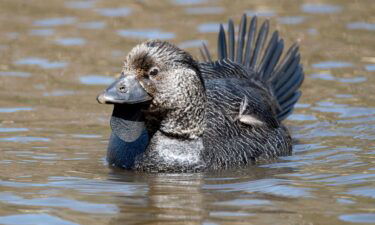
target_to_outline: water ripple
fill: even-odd
[[[354,188],[349,190],[350,191],[345,192],[345,194],[355,195],[356,196],[369,197],[375,199],[375,188],[369,187],[362,187],[358,188]]]
[[[187,40],[189,41],[180,42],[182,43],[178,44],[179,47],[184,49],[191,48],[198,48],[204,45],[203,44],[203,43],[208,44],[208,41],[204,40]]]
[[[95,1],[68,1],[70,2],[66,2],[65,5],[67,8],[80,9],[86,9],[91,8],[95,5]]]
[[[27,72],[11,71],[0,71],[0,76],[18,77],[20,77],[25,78],[30,77],[31,74]]]
[[[146,184],[142,184],[131,182],[121,182],[106,180],[89,179],[78,177],[49,177],[49,183],[41,183],[21,182],[0,180],[0,184],[1,186],[17,188],[29,188],[38,187],[55,188],[72,189],[84,193],[114,193],[131,196],[137,194],[146,194],[148,189]]]
[[[52,29],[34,29],[29,31],[30,35],[41,36],[50,36],[54,34],[56,32]]]
[[[67,66],[69,64],[65,62],[51,61],[47,60],[47,59],[35,57],[28,57],[26,58],[20,59],[15,62],[16,65],[35,65],[40,67],[44,69],[52,69],[63,68]]]
[[[224,12],[226,10],[222,7],[196,7],[194,8],[186,8],[185,11],[188,14],[193,14],[191,15],[200,14],[219,14]]]
[[[246,11],[246,15],[250,17],[256,16],[261,17],[271,17],[276,16],[276,12],[270,9],[259,9],[257,10],[248,10]]]
[[[83,45],[86,43],[85,39],[81,38],[59,38],[61,39],[57,39],[55,42],[60,45],[66,46],[70,46]]]
[[[0,142],[14,142],[21,143],[38,142],[48,142],[51,140],[48,138],[40,137],[22,136],[13,136],[15,137],[0,138]]]
[[[375,25],[374,23],[358,22],[353,22],[355,23],[351,23],[347,24],[347,28],[349,29],[358,30],[356,29],[364,30],[375,31]]]
[[[92,22],[88,22],[80,23],[78,26],[78,27],[88,29],[103,29],[106,25],[106,23],[101,21],[90,21]]]
[[[34,109],[30,107],[16,107],[14,108],[0,108],[0,113],[12,113],[20,111],[30,111]]]
[[[278,19],[278,22],[282,24],[287,24],[294,25],[303,23],[305,21],[305,17],[301,16],[289,16],[287,17],[282,17]]]
[[[320,69],[329,69],[340,68],[351,67],[354,65],[352,64],[347,62],[335,61],[323,61],[325,62],[321,62],[313,64],[312,67]]]
[[[207,2],[209,0],[173,0],[172,2],[179,5],[186,5],[199,4]]]
[[[56,225],[78,225],[78,224],[65,220],[62,219],[58,217],[43,213],[38,213],[34,214],[21,214],[4,216],[0,216],[0,223],[4,224],[13,225],[28,225],[32,224],[45,225],[55,224]]]
[[[79,78],[81,83],[87,85],[108,85],[114,82],[116,80],[112,77],[99,75],[88,75],[86,76],[82,76]]]
[[[375,71],[375,64],[368,64],[370,65],[366,65],[365,68],[367,71]]]
[[[16,132],[22,132],[29,131],[29,129],[27,128],[8,128],[0,127],[0,133]]]
[[[55,26],[68,25],[72,24],[76,22],[76,19],[73,17],[63,17],[61,18],[49,18],[35,21],[34,24],[36,26]]]
[[[356,77],[344,78],[338,78],[329,73],[325,72],[324,73],[320,73],[312,74],[309,76],[315,79],[318,79],[330,81],[338,81],[344,83],[361,83],[367,80],[367,78],[363,76]],[[337,66],[336,68],[338,68]]]
[[[224,192],[241,191],[254,192],[270,194],[278,196],[289,197],[311,197],[310,190],[312,190],[311,188],[307,188],[297,187],[289,185],[290,182],[288,180],[278,179],[261,179],[247,182],[224,184],[217,185],[215,184],[208,184],[204,185],[204,189],[216,190]]]
[[[124,7],[122,8],[107,8],[97,9],[96,11],[103,16],[112,17],[124,17],[130,15],[132,11],[130,8],[126,8]]]
[[[343,104],[338,104],[330,102],[319,102],[317,107],[312,107],[312,109],[317,111],[324,112],[337,113],[339,114],[339,118],[356,117],[363,116],[368,116],[375,115],[375,108],[355,107],[351,107],[347,105]]]
[[[197,30],[202,33],[207,33],[218,32],[220,27],[220,23],[213,22],[211,23],[205,23],[198,25]],[[227,25],[225,24],[223,25],[224,29],[227,29]]]
[[[50,96],[66,96],[75,94],[75,92],[71,90],[54,90],[56,91],[48,92],[43,93],[43,96],[49,97]]]
[[[16,195],[6,192],[2,192],[0,195],[0,202],[11,204],[29,206],[39,206],[54,207],[58,207],[67,208],[75,211],[87,213],[113,214],[117,213],[118,210],[115,204],[103,204],[84,202],[66,198],[58,197],[38,198],[26,199]]]
[[[375,214],[373,213],[358,213],[354,214],[347,214],[341,215],[340,214],[339,219],[346,222],[359,223],[375,223]]]
[[[303,12],[314,14],[321,14],[336,13],[341,11],[342,9],[341,7],[337,5],[323,4],[316,4],[306,3],[308,4],[303,4],[301,8]]]
[[[164,32],[157,29],[123,29],[125,30],[120,30],[116,32],[121,36],[129,38],[144,39],[171,39],[175,38],[175,34],[170,32]]]

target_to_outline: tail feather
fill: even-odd
[[[246,33],[247,17],[244,15],[243,15],[240,22],[238,38],[237,49],[236,62],[241,64],[242,63],[243,55],[244,44]]]
[[[272,36],[271,40],[270,40],[268,45],[265,51],[261,64],[260,64],[257,72],[260,74],[260,77],[263,77],[264,80],[264,75],[265,75],[267,70],[270,70],[274,68],[270,67],[269,68],[269,63],[273,56],[278,46],[279,42],[279,38],[278,31],[275,31]]]
[[[282,52],[284,48],[284,42],[281,38],[278,42],[276,47],[273,53],[273,56],[271,57],[267,66],[264,66],[264,75],[263,75],[265,80],[269,80],[272,74],[272,73],[277,65],[282,54]]]
[[[265,42],[265,41],[267,38],[269,30],[269,22],[266,20],[262,25],[259,32],[257,40],[255,44],[255,48],[250,61],[250,66],[248,67],[252,68],[255,67],[258,59],[264,46]]]
[[[294,108],[294,106],[299,99],[301,95],[301,91],[296,91],[298,92],[294,92],[293,95],[284,102],[283,101],[280,105],[283,110],[279,113],[278,114],[277,116],[280,121],[284,120],[287,117],[293,112]]]
[[[245,58],[243,64],[247,68],[251,67],[250,66],[250,60],[251,54],[254,50],[253,41],[254,43],[257,26],[257,17],[253,17],[250,23],[249,27],[249,31],[247,37],[246,47],[245,54]],[[243,18],[246,18],[246,15],[244,15]],[[246,34],[246,29],[245,32]]]
[[[233,60],[234,59],[234,55],[235,49],[234,50],[235,44],[235,39],[234,28],[234,24],[232,20],[230,19],[228,23],[228,52],[229,50],[228,58]]]
[[[204,61],[207,62],[212,62],[212,58],[206,44],[203,41],[202,46],[204,47],[200,48],[200,52]]]
[[[278,31],[273,32],[272,36],[267,42],[267,38],[269,31],[269,20],[265,20],[257,33],[257,17],[252,18],[248,27],[246,13],[241,18],[238,34],[237,41],[235,40],[234,23],[230,19],[228,23],[228,30],[227,35],[222,25],[220,25],[220,30],[218,36],[218,60],[228,59],[244,66],[252,75],[252,79],[261,81],[268,85],[271,92],[280,106],[278,115],[279,120],[283,120],[293,111],[294,105],[302,95],[299,89],[304,79],[304,75],[300,59],[299,48],[297,44],[293,44],[284,56],[280,61],[284,48],[284,41],[279,35]],[[212,57],[205,44],[201,53],[205,61],[212,62]]]
[[[218,40],[218,55],[219,59],[226,59],[227,57],[227,48],[225,32],[222,24],[221,23],[220,28]]]

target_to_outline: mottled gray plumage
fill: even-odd
[[[143,43],[135,47],[126,58],[123,73],[137,78],[140,84],[152,98],[148,107],[144,112],[147,126],[151,138],[147,149],[136,157],[134,166],[137,170],[157,172],[183,172],[221,169],[245,166],[260,159],[268,159],[290,154],[292,150],[292,141],[288,131],[281,122],[292,112],[294,105],[300,96],[299,88],[303,80],[303,73],[297,46],[292,46],[285,55],[283,61],[279,62],[284,45],[277,32],[274,32],[267,45],[267,36],[269,28],[268,20],[263,24],[257,35],[257,18],[252,18],[248,30],[246,16],[242,16],[237,43],[235,41],[233,21],[229,21],[228,37],[221,26],[218,41],[218,61],[212,61],[212,57],[205,44],[201,52],[205,61],[199,64],[186,52],[169,43],[155,40]],[[150,73],[156,69],[157,73]]]

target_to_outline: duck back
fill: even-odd
[[[267,44],[267,37],[269,29],[268,21],[264,22],[257,33],[257,17],[252,19],[247,30],[247,20],[245,14],[241,21],[237,42],[235,42],[233,21],[228,22],[228,36],[221,25],[218,40],[218,60],[213,61],[210,53],[205,45],[201,52],[205,62],[200,64],[200,67],[205,84],[207,97],[206,128],[203,139],[205,148],[203,156],[209,168],[215,169],[242,166],[263,159],[267,159],[290,154],[292,150],[292,142],[289,132],[281,122],[292,113],[294,106],[301,94],[299,90],[304,77],[297,45],[293,45],[287,52],[282,60],[280,60],[284,46],[284,42],[275,31]]]

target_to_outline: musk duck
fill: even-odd
[[[244,167],[260,160],[266,160],[291,154],[292,150],[292,139],[288,130],[281,122],[292,113],[295,104],[301,96],[300,87],[304,78],[298,47],[295,43],[282,57],[284,43],[276,30],[268,40],[269,22],[265,21],[258,30],[257,18],[253,17],[249,22],[243,14],[236,41],[233,21],[229,20],[227,34],[221,25],[218,37],[218,59],[214,60],[206,45],[201,48],[203,62],[198,62],[187,52],[168,42],[157,40],[149,40],[134,47],[126,57],[120,78],[111,85],[97,98],[100,103],[115,104],[111,120],[112,132],[108,148],[107,159],[112,166],[150,172],[192,172]]]

